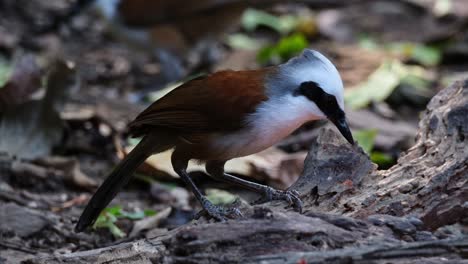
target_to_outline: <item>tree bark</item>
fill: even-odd
[[[303,174],[292,187],[301,193],[305,211],[302,215],[295,212],[284,203],[274,202],[258,206],[242,205],[245,218],[218,223],[199,220],[168,232],[162,236],[125,243],[106,248],[30,260],[26,263],[249,263],[441,263],[468,263],[468,237],[463,229],[468,217],[468,146],[468,79],[456,83],[442,91],[431,100],[420,122],[416,144],[398,159],[398,164],[385,171],[376,170],[376,166],[360,148],[347,144],[332,130],[324,130],[313,144],[306,160]]]
[[[434,230],[442,226],[464,221],[468,219],[468,95],[468,80],[457,82],[448,88],[441,91],[430,101],[419,124],[419,129],[415,145],[399,158],[398,163],[388,170],[372,170],[372,165],[365,154],[346,145],[339,135],[332,133],[322,133],[314,144],[305,162],[305,169],[303,175],[292,187],[297,189],[303,194],[318,191],[319,196],[318,200],[307,200],[305,208],[309,210],[342,214],[363,219],[372,214],[387,214],[397,216],[411,215],[421,218],[427,228]]]

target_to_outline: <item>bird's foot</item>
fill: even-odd
[[[253,203],[254,204],[259,204],[275,200],[283,200],[289,203],[289,205],[292,205],[294,209],[300,213],[302,213],[302,204],[303,204],[300,198],[299,199],[300,195],[296,190],[287,190],[285,191],[281,190],[277,190],[273,188],[269,187],[266,187],[263,194],[261,198]]]
[[[244,216],[238,208],[236,208],[240,205],[240,200],[236,200],[231,204],[224,207],[222,206],[215,205],[205,198],[201,202],[202,206],[204,209],[197,213],[194,218],[198,220],[201,216],[205,216],[211,218],[217,221],[226,221],[229,219],[241,218]]]

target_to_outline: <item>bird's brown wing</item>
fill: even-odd
[[[212,74],[205,77],[192,80],[178,87],[151,105],[138,116],[134,121],[129,124],[130,133],[136,136],[145,135],[150,128],[164,128],[172,130],[181,135],[192,135],[226,131],[238,129],[242,126],[246,115],[255,111],[257,105],[266,99],[264,88],[264,79],[269,70],[265,69],[253,71],[223,71]]]

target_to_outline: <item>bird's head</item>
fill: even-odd
[[[304,97],[310,102],[308,111],[317,118],[322,119],[328,119],[334,124],[349,143],[353,144],[355,143],[346,120],[344,109],[344,93],[343,84],[339,73],[330,60],[320,53],[314,50],[306,49],[298,56],[279,66],[276,81],[280,82],[279,86],[281,86],[293,94],[293,96]]]

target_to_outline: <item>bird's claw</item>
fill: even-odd
[[[253,203],[254,204],[259,204],[275,200],[283,200],[287,202],[288,202],[288,204],[293,206],[299,213],[302,213],[302,206],[303,204],[300,198],[300,193],[295,190],[287,190],[285,191],[281,190],[277,190],[270,187],[267,187],[264,192],[263,196],[258,200]]]
[[[229,219],[243,218],[244,217],[240,210],[236,207],[240,204],[238,200],[234,201],[232,204],[225,207],[212,204],[209,200],[205,199],[201,202],[204,209],[197,213],[193,218],[198,219],[202,216],[205,216],[221,222],[227,221]]]

